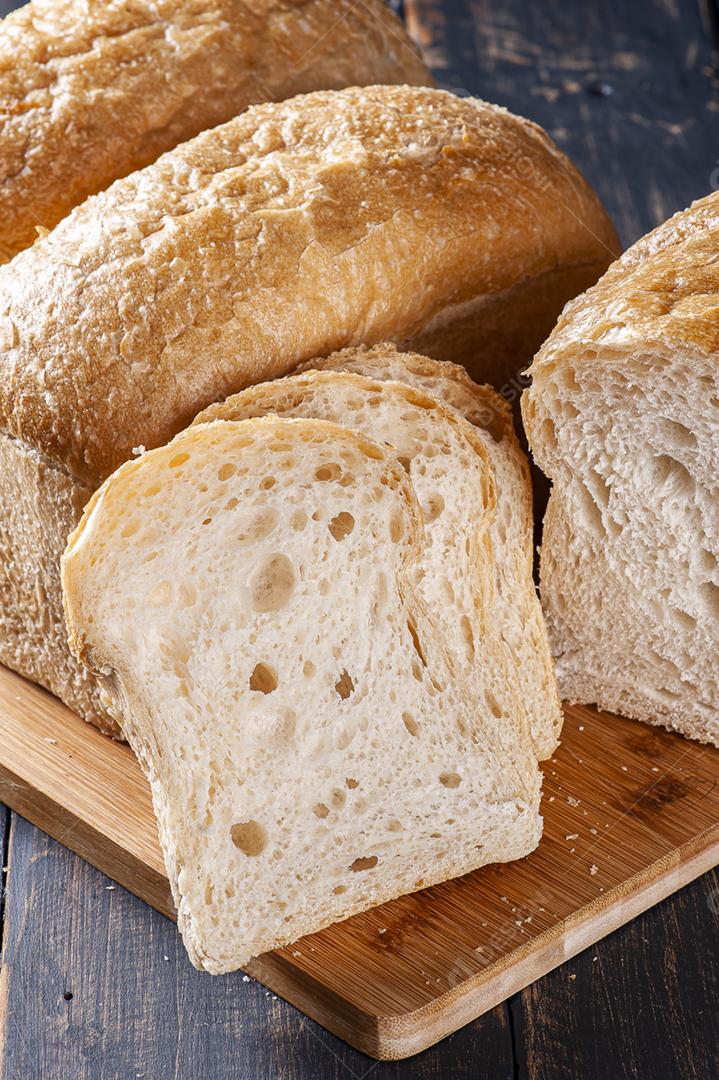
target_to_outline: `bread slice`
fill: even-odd
[[[421,506],[425,528],[425,546],[416,567],[415,582],[419,594],[440,625],[457,676],[466,681],[477,700],[488,700],[500,715],[526,717],[512,656],[502,633],[502,614],[496,608],[496,566],[487,519],[487,506],[495,501],[487,486],[491,476],[490,458],[474,428],[423,392],[396,382],[385,383],[347,372],[330,371],[301,374],[254,386],[199,414],[197,424],[213,420],[237,421],[268,415],[319,419],[343,424],[390,448],[408,473]]]
[[[424,550],[422,515],[408,477],[391,452],[361,435],[322,421],[270,418],[198,425],[114,473],[92,499],[64,555],[62,573],[70,640],[74,652],[99,673],[119,719],[150,780],[161,840],[184,940],[194,964],[216,973],[233,970],[255,955],[378,903],[491,862],[522,857],[539,841],[539,773],[531,744],[516,716],[499,713],[494,699],[477,699],[456,675],[439,628],[412,585]],[[491,515],[492,485],[488,466],[478,533]]]
[[[716,314],[719,289],[719,195],[713,194],[667,222],[628,251],[594,288],[569,306],[530,370],[534,380],[523,404],[527,433],[538,463],[554,482],[545,524],[541,560],[541,589],[563,697],[676,729],[689,737],[719,744],[719,529],[717,412],[719,405],[719,321]]]
[[[539,759],[549,758],[558,744],[563,719],[546,629],[533,578],[534,555],[532,493],[528,462],[515,433],[510,405],[490,386],[476,384],[461,366],[399,351],[390,343],[372,347],[349,348],[306,364],[303,369],[350,371],[376,379],[399,381],[422,389],[475,426],[493,465],[497,489],[497,513],[489,532],[496,559],[496,594],[498,623],[511,652],[521,695],[528,713],[532,735]]]

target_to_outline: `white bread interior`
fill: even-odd
[[[562,697],[672,728],[697,740],[719,744],[719,682],[716,659],[719,642],[719,427],[719,335],[716,303],[719,281],[716,253],[719,242],[719,200],[716,193],[671,219],[628,251],[592,289],[569,306],[532,367],[533,382],[522,403],[528,437],[537,462],[554,482],[541,543],[541,589]]]
[[[499,713],[496,701],[478,699],[458,676],[439,627],[414,587],[426,543],[420,508],[408,477],[391,452],[360,435],[324,421],[270,418],[201,424],[117,471],[93,497],[63,559],[63,586],[71,643],[78,656],[98,671],[127,737],[149,777],[182,936],[194,963],[214,973],[233,970],[254,956],[377,903],[489,863],[522,857],[539,839],[539,768],[521,717]],[[485,463],[484,506],[477,532],[492,516],[491,467]]]
[[[426,602],[443,622],[446,640],[452,644],[460,670],[482,683],[483,652],[488,641],[503,641],[508,661],[507,679],[517,687],[539,758],[548,758],[557,746],[562,716],[541,609],[533,580],[531,491],[527,462],[518,445],[508,407],[490,387],[476,386],[460,367],[404,352],[386,344],[370,349],[346,349],[323,360],[310,361],[304,373],[252,387],[201,413],[195,421],[244,419],[269,414],[322,418],[349,426],[394,449],[408,471],[422,507],[429,544],[419,587]],[[491,600],[477,594],[478,562],[486,559],[486,551],[476,545],[476,534],[480,513],[482,462],[477,460],[480,449],[492,463],[497,489],[497,511],[487,534],[496,571]]]
[[[550,758],[558,743],[563,719],[545,623],[534,583],[534,523],[532,509],[532,489],[527,458],[520,445],[513,425],[511,407],[492,387],[475,383],[461,366],[398,350],[391,345],[381,344],[372,348],[347,349],[306,365],[320,369],[349,370],[372,378],[396,380],[421,388],[475,426],[492,463],[497,489],[497,513],[489,532],[497,567],[496,596],[498,625],[508,645],[539,759]]]

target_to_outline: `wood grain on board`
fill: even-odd
[[[719,862],[719,752],[662,731],[580,707],[568,707],[561,749],[545,767],[544,802],[545,834],[539,849],[525,860],[482,870],[376,908],[251,962],[248,971],[321,1024],[363,1052],[385,1059],[415,1054],[476,1017]],[[130,750],[95,732],[45,691],[0,668],[0,799],[163,913],[173,916],[147,785]]]

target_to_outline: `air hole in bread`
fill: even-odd
[[[315,666],[313,662],[308,660],[303,663],[303,672],[304,676],[309,678],[313,676],[316,670]]]
[[[272,668],[264,663],[260,662],[254,668],[249,680],[249,686],[250,690],[264,694],[272,693],[278,687],[278,682],[276,674]]]
[[[475,657],[475,648],[474,637],[471,623],[466,613],[460,620],[461,633],[465,644],[466,655],[469,662],[473,662]]]
[[[404,534],[404,522],[402,516],[398,513],[393,513],[390,518],[389,527],[389,532],[390,538],[393,543],[398,543],[402,538]]]
[[[171,458],[168,464],[169,469],[173,469],[178,468],[188,461],[190,455],[187,453],[179,453]]]
[[[140,527],[140,523],[139,519],[135,519],[127,523],[122,530],[120,534],[122,538],[129,538],[135,534]]]
[[[337,749],[343,750],[350,746],[356,734],[356,730],[354,726],[347,726],[340,734],[337,739],[336,744]]]
[[[331,520],[328,525],[328,529],[335,540],[340,542],[350,535],[354,528],[355,524],[355,519],[350,513],[342,511]]]
[[[315,478],[319,481],[325,482],[329,481],[336,480],[341,476],[342,471],[339,464],[332,462],[324,464],[316,469],[315,474]]]
[[[410,734],[415,737],[419,735],[419,725],[411,714],[407,712],[403,712],[402,719],[405,727]]]
[[[250,591],[252,606],[255,611],[265,613],[277,611],[287,605],[293,593],[296,580],[295,569],[290,559],[285,554],[275,554],[267,559],[253,573],[250,584]]]
[[[268,490],[272,488],[276,483],[276,477],[268,476],[263,479],[260,484],[260,490]]]
[[[659,422],[660,429],[662,434],[665,439],[671,442],[676,449],[692,449],[696,447],[696,435],[688,428],[683,424],[675,420],[666,417],[662,417]]]
[[[208,525],[213,521],[212,517],[208,517],[204,519],[203,518],[202,525],[204,526]]]
[[[225,463],[220,468],[217,473],[219,481],[225,481],[232,477],[236,471],[236,466],[231,463]]]
[[[341,487],[349,487],[355,482],[355,478],[353,474],[345,471],[339,481]]]
[[[423,508],[424,519],[426,523],[431,523],[438,519],[445,507],[445,502],[442,496],[438,493],[434,493],[429,498]]]
[[[399,820],[395,819],[391,819],[387,824],[387,830],[391,832],[397,832],[402,831],[403,826]]]
[[[148,603],[155,607],[160,607],[167,606],[170,602],[173,596],[173,589],[170,581],[162,581],[155,586],[150,592],[148,596]]]
[[[411,619],[407,619],[407,627],[410,633],[413,646],[424,667],[427,667],[427,661],[425,653],[421,644],[415,624]]]
[[[360,782],[354,778],[348,777],[345,781],[347,787],[352,790],[358,788]]]
[[[327,817],[330,812],[329,808],[326,804],[322,803],[318,803],[313,807],[313,811],[315,815],[319,818],[323,819]]]
[[[292,515],[290,522],[291,526],[294,530],[299,532],[303,531],[306,526],[308,521],[308,517],[304,510],[298,509]]]
[[[498,700],[492,690],[486,687],[484,695],[486,702],[493,716],[499,719],[503,716],[503,710]]]
[[[346,670],[343,670],[334,687],[337,693],[343,700],[347,700],[354,691],[355,687],[353,680]]]
[[[271,534],[278,522],[278,514],[276,510],[270,507],[266,507],[259,511],[248,525],[238,533],[237,538],[240,543],[244,541],[254,543],[264,539]]]
[[[689,613],[675,606],[669,608],[672,619],[690,632],[696,628],[696,619]]]
[[[191,583],[181,582],[178,588],[179,596],[181,603],[186,607],[191,607],[196,603],[197,593],[195,586]]]
[[[365,456],[371,460],[383,460],[384,454],[380,448],[369,442],[359,442],[359,449],[363,452]]]
[[[719,620],[719,586],[711,582],[705,582],[699,588],[699,592],[703,605],[705,611],[711,618]]]
[[[330,801],[333,809],[342,809],[346,802],[346,792],[337,788],[332,790]]]
[[[231,838],[234,845],[247,856],[259,856],[267,845],[267,836],[266,831],[260,823],[254,820],[234,824],[231,828]]]
[[[232,510],[236,508],[239,502],[239,500],[235,497],[231,497],[225,505],[225,510]]]
[[[374,868],[378,862],[378,856],[370,856],[368,857],[362,857],[355,859],[349,868],[354,872],[359,872]]]
[[[399,456],[398,460],[400,464],[405,471],[409,473],[411,466],[411,458],[404,456]]]
[[[693,493],[695,489],[695,483],[685,466],[674,458],[666,454],[661,454],[654,457],[653,472],[655,483],[666,488],[673,494],[687,496]]]
[[[342,885],[337,885],[332,890],[335,895],[340,895],[346,891],[346,886]]]
[[[462,778],[458,773],[451,771],[445,771],[440,774],[439,779],[441,784],[447,788],[454,789],[460,785]]]

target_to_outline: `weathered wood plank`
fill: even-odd
[[[512,1047],[504,1009],[494,1011],[405,1066],[400,1063],[373,1063],[241,974],[212,978],[191,968],[174,925],[22,819],[13,818],[11,887],[8,896],[4,976],[7,1007],[5,1044],[0,1073],[7,1080],[41,1080],[66,1076],[78,1080],[168,1080],[172,1077],[250,1080],[275,1080],[286,1077],[330,1080],[371,1074],[374,1080],[388,1080],[410,1074],[420,1080],[451,1076],[457,1080],[484,1075],[494,1078],[512,1077]]]
[[[614,1080],[618,1077],[636,1077],[645,1080],[691,1080],[719,1076],[719,1026],[715,1023],[714,1006],[719,997],[719,875],[714,870],[662,905],[645,914],[534,985],[512,1001],[518,1057],[527,1064],[522,1074],[530,1080],[582,1077],[586,1080]]]
[[[710,0],[647,0],[641,3],[614,2],[597,4],[550,0],[539,3],[510,0],[404,0],[408,24],[420,40],[441,83],[462,93],[473,93],[540,122],[586,174],[603,199],[627,244],[719,183],[719,84],[710,38]]]

